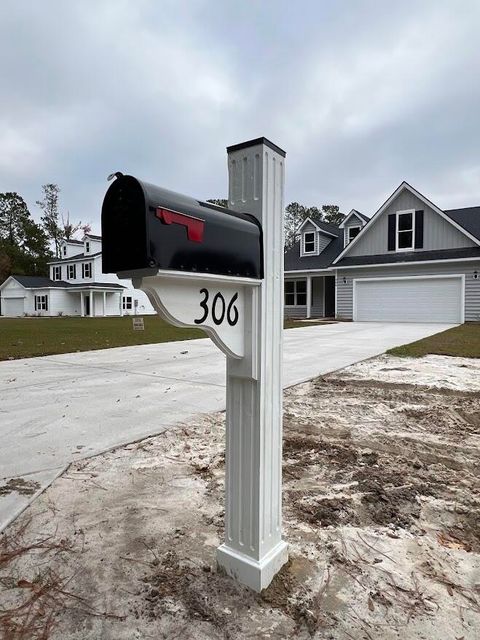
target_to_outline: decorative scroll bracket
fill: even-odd
[[[255,307],[262,280],[205,274],[186,273],[178,271],[162,271],[156,275],[133,279],[133,286],[142,290],[146,293],[157,312],[168,322],[176,326],[203,329],[224,354],[238,360],[243,359],[251,353],[252,345],[247,343],[249,336],[253,338],[255,333],[252,324],[255,320],[255,314],[251,311]],[[251,369],[247,374],[252,375]]]

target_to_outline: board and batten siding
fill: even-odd
[[[424,211],[424,244],[422,249],[415,249],[419,252],[423,251],[449,249],[477,246],[474,242],[428,206],[407,189],[400,193],[383,213],[377,219],[370,223],[363,235],[350,249],[347,256],[379,255],[388,253],[388,215],[398,211],[411,209]]]
[[[478,261],[437,264],[392,266],[344,269],[336,271],[337,318],[353,319],[353,280],[365,278],[441,275],[465,275],[465,321],[480,321],[480,260]],[[479,277],[474,279],[474,270],[478,271]]]

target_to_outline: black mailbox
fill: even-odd
[[[238,213],[173,192],[139,180],[134,177],[117,173],[117,178],[108,189],[102,207],[102,260],[104,273],[123,273],[130,276],[153,274],[159,270],[171,270],[256,278],[263,278],[262,233],[260,223],[250,214]]]

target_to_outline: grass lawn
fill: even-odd
[[[48,318],[0,318],[0,360],[14,359],[117,347],[164,342],[206,337],[205,333],[199,329],[178,328],[167,323],[158,316],[144,316],[145,331],[134,331],[132,327],[132,317],[124,317],[90,318],[70,317]],[[286,328],[303,327],[313,324],[291,321],[286,321]]]
[[[480,323],[468,323],[412,343],[391,349],[387,353],[393,355],[403,357],[421,357],[428,354],[444,355],[453,356],[475,358],[480,358]]]

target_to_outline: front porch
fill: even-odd
[[[335,277],[332,275],[293,275],[289,274],[285,276],[285,301],[284,314],[286,318],[335,318]]]
[[[112,288],[103,288],[88,286],[68,289],[68,293],[75,299],[74,306],[77,313],[74,315],[79,315],[82,317],[102,317],[123,315],[122,300],[122,295],[123,287],[120,291],[118,287]]]

